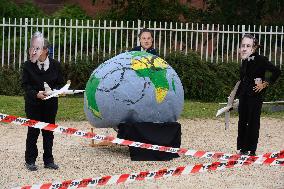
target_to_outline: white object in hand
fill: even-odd
[[[73,94],[84,92],[86,90],[69,90],[70,84],[71,86],[71,82],[72,81],[68,80],[66,85],[64,86],[60,89],[59,90],[55,89],[52,90],[46,82],[44,82],[45,94],[48,95],[48,96],[44,98],[44,100],[51,99],[49,98],[55,97],[59,97],[60,95]]]
[[[239,103],[239,100],[234,98],[236,97],[235,96],[239,86],[240,82],[239,80],[235,85],[233,90],[231,92],[229,98],[228,96],[228,101],[226,106],[218,110],[216,114],[216,117],[224,113],[225,113],[225,129],[228,129],[229,127],[229,121],[230,115],[230,111],[237,108]]]

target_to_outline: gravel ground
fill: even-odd
[[[192,158],[184,156],[168,162],[133,162],[130,160],[127,147],[115,145],[108,147],[89,147],[90,140],[72,136],[55,134],[54,147],[54,155],[56,163],[60,166],[60,170],[48,170],[43,168],[42,156],[43,152],[42,147],[42,136],[38,139],[39,155],[37,162],[39,170],[35,172],[30,172],[25,169],[24,164],[24,158],[25,144],[27,128],[14,125],[4,124],[0,124],[1,139],[0,155],[1,159],[0,188],[6,188],[74,179],[86,178],[136,172],[189,165],[193,165],[199,163],[214,162],[212,160]],[[184,176],[164,178],[156,180],[142,181],[124,184],[106,186],[101,188],[193,188],[197,189],[202,188],[238,188],[265,189],[269,188],[280,189],[284,189],[284,167],[269,166],[263,165],[255,165],[238,168],[226,169],[222,171],[217,171],[204,173],[192,174]],[[203,120],[198,119],[194,120],[180,120],[182,127],[182,147],[190,149],[210,151],[217,151],[229,153],[235,153],[237,130],[237,118],[231,118],[230,130],[224,131],[224,125],[223,118],[212,120],[207,119]],[[261,118],[261,124],[260,137],[257,154],[262,154],[266,152],[278,151],[284,149],[284,137],[283,120],[267,118]],[[58,122],[61,126],[81,129],[86,131],[90,131],[91,126],[86,122]],[[104,135],[116,135],[112,129],[95,129],[95,132]]]

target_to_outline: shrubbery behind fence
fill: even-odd
[[[29,18],[3,18],[0,24],[0,37],[1,41],[0,48],[2,51],[0,59],[1,66],[8,65],[6,66],[19,68],[21,63],[28,59],[27,49],[29,48],[29,41],[32,34],[36,31],[41,31],[51,44],[51,56],[56,59],[64,63],[69,62],[77,62],[77,60],[86,57],[92,60],[99,57],[106,58],[118,54],[139,44],[138,36],[139,30],[145,27],[153,30],[154,36],[154,48],[158,49],[160,56],[164,57],[171,52],[181,51],[186,54],[191,51],[197,51],[202,59],[209,62],[240,62],[238,50],[241,37],[245,33],[251,33],[259,40],[262,46],[259,52],[267,57],[277,66],[282,67],[283,57],[283,26],[268,26],[222,25],[190,23],[157,22],[135,21],[131,21],[71,20],[64,20]]]

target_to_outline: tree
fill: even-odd
[[[185,21],[221,24],[230,24],[228,25],[236,24],[257,25],[261,24],[272,25],[284,25],[284,0],[203,0],[203,9],[198,10],[192,7],[181,5],[179,0],[111,0],[112,5],[112,9],[108,14],[104,15],[104,18],[116,19],[133,20],[141,19],[144,20],[169,21],[179,21],[181,14],[185,19]],[[100,0],[93,0],[94,3]]]
[[[266,20],[272,16],[276,16],[280,18],[276,20],[270,19],[271,24],[275,24],[280,21],[280,22],[284,23],[283,17],[279,16],[284,13],[284,0],[249,0],[251,1],[243,0],[207,0],[208,6],[207,14],[209,18],[212,18],[211,21],[215,20],[219,23],[226,24],[260,24],[265,23]]]
[[[183,13],[182,12],[182,7],[180,4],[178,0],[124,0],[111,0],[112,4],[112,9],[109,13],[108,16],[104,15],[106,17],[116,17],[116,19],[133,20],[141,19],[144,20],[167,21],[178,21],[179,14]],[[93,3],[98,2],[95,0],[93,0]]]

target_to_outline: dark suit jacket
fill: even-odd
[[[145,51],[154,55],[158,56],[157,52],[154,48],[150,48]],[[133,51],[143,51],[143,48],[141,46],[137,46],[132,49],[130,50]]]
[[[258,53],[253,53],[250,57],[248,61],[248,59],[242,60],[242,64],[240,70],[240,78],[241,82],[239,88],[237,92],[237,96],[243,95],[252,96],[256,96],[260,97],[264,95],[265,89],[260,92],[254,92],[252,87],[256,86],[254,79],[257,78],[261,78],[263,82],[264,81],[268,81],[270,85],[274,83],[280,75],[280,69],[275,66],[269,61],[267,57],[259,55]],[[271,73],[270,77],[265,78],[265,74],[267,71]],[[253,61],[252,57],[254,57]]]
[[[24,90],[25,94],[24,96],[25,100],[25,109],[27,114],[29,115],[29,112],[43,111],[45,109],[50,109],[47,111],[53,112],[53,115],[56,114],[58,105],[58,98],[52,98],[48,100],[42,100],[37,98],[37,93],[40,91],[44,91],[44,82],[47,82],[51,89],[58,89],[63,86],[64,83],[60,63],[53,59],[49,58],[50,62],[49,67],[46,71],[42,71],[38,68],[37,63],[32,63],[31,61],[27,61],[23,64],[22,77],[22,86]]]

